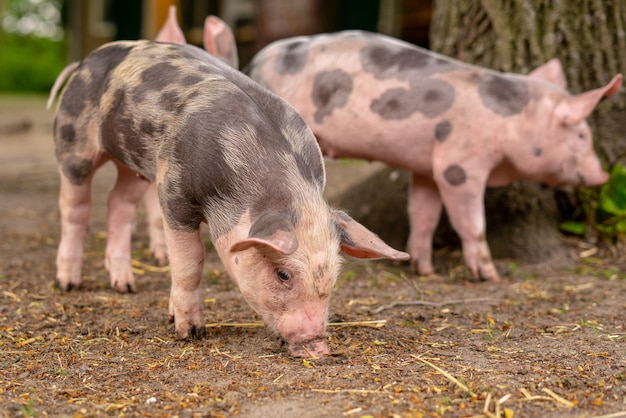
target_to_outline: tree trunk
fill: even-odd
[[[430,49],[465,62],[498,70],[525,74],[554,57],[561,59],[572,94],[576,94],[603,86],[617,73],[626,71],[626,2],[598,0],[564,1],[560,0],[513,0],[509,1],[487,0],[434,0],[434,11],[430,34]],[[513,258],[530,262],[558,261],[568,254],[557,226],[565,214],[562,209],[576,207],[574,195],[524,182],[519,182],[504,188],[486,190],[487,237],[494,258]],[[408,221],[406,210],[408,175],[390,176],[391,170],[383,170],[341,196],[337,202],[392,245],[402,249],[408,236]],[[618,156],[626,150],[626,94],[623,90],[600,105],[588,120],[594,132],[596,149],[607,166],[615,163]],[[459,242],[444,218],[435,236],[435,247],[446,245],[459,246]]]

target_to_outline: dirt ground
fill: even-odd
[[[512,260],[496,260],[504,281],[499,284],[470,282],[458,251],[441,250],[437,254],[438,277],[418,277],[404,264],[347,260],[331,300],[328,340],[333,355],[324,359],[307,360],[291,358],[275,336],[259,325],[259,319],[230,282],[214,252],[208,247],[203,288],[208,337],[202,341],[178,341],[167,317],[169,274],[152,266],[146,249],[147,237],[142,219],[138,220],[133,245],[139,289],[137,294],[117,294],[110,289],[103,264],[105,239],[106,194],[114,173],[107,167],[96,177],[93,212],[86,242],[83,288],[65,295],[53,286],[55,253],[59,237],[58,180],[51,137],[53,113],[44,110],[44,98],[0,98],[0,416],[61,416],[370,417],[626,417],[626,258],[614,248],[593,248],[571,241],[571,266],[528,265]],[[329,195],[377,167],[366,164],[329,163]]]

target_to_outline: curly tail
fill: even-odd
[[[50,92],[46,107],[49,110],[56,97],[58,92],[64,83],[67,78],[72,73],[77,69],[81,62],[73,62],[64,68],[57,78]]]

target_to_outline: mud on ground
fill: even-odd
[[[470,282],[458,251],[441,250],[437,255],[439,276],[419,278],[403,263],[347,261],[332,297],[328,341],[333,355],[325,359],[306,360],[290,358],[277,338],[258,325],[259,319],[229,280],[209,243],[202,291],[209,337],[202,341],[179,341],[167,319],[169,275],[151,265],[144,225],[139,219],[133,245],[139,293],[121,295],[111,291],[103,264],[105,239],[106,195],[114,175],[110,166],[97,175],[94,190],[94,208],[86,242],[83,289],[65,295],[53,286],[55,253],[59,237],[58,182],[51,140],[52,112],[44,112],[44,98],[0,98],[0,416],[114,416],[367,417],[409,416],[567,417],[626,416],[626,259],[615,249],[583,247],[571,241],[572,262],[570,267],[532,266],[509,260],[496,261],[504,281],[499,284]],[[329,194],[375,168],[367,164],[329,163]]]

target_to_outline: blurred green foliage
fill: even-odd
[[[572,222],[564,222],[560,226],[563,231],[580,235],[588,235],[593,232],[605,239],[614,240],[620,236],[626,234],[626,166],[617,163],[611,170],[609,181],[599,189],[585,188],[580,190],[579,197],[586,221]]]
[[[67,46],[65,41],[56,41],[46,38],[42,38],[30,35],[21,35],[10,33],[3,33],[0,38],[0,92],[48,92],[61,70],[65,67]]]

